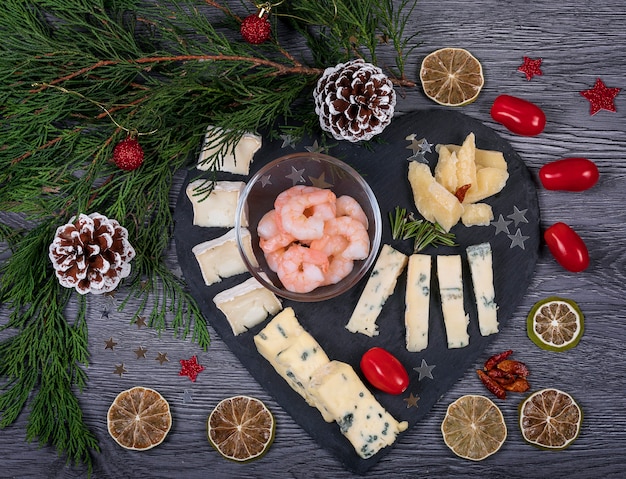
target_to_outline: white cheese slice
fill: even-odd
[[[350,331],[354,333],[361,333],[371,337],[378,335],[376,321],[387,299],[394,291],[398,277],[408,262],[408,257],[387,245],[383,245],[381,251],[358,302],[346,327]]]
[[[230,325],[234,335],[238,335],[259,324],[266,319],[268,315],[273,315],[282,309],[282,305],[279,299],[269,290],[264,287],[254,278],[251,278],[238,285],[217,294],[213,299],[215,304],[225,315]]]
[[[495,293],[493,281],[493,270],[492,251],[489,242],[468,246],[466,250],[471,273],[475,298],[477,307],[479,328],[482,336],[486,336],[498,332],[497,305],[495,301]]]
[[[469,335],[467,331],[467,327],[469,323],[469,318],[464,309],[464,302],[461,259],[460,255],[441,255],[437,257],[437,273],[441,298],[443,315],[447,338],[447,342],[448,348],[460,348],[469,345]]]
[[[230,277],[238,274],[245,273],[247,269],[237,245],[235,229],[232,229],[223,235],[217,238],[198,244],[192,248],[192,252],[195,256],[200,267],[203,278],[206,285],[210,285],[220,281],[224,278]],[[242,244],[247,253],[247,256],[255,263],[254,256],[252,251],[251,234],[246,228],[242,228],[241,233]]]
[[[198,179],[189,183],[186,189],[186,193],[193,206],[193,211],[194,215],[193,224],[202,227],[231,227],[235,226],[235,219],[237,206],[240,195],[245,186],[245,182],[233,181],[216,181],[212,192],[207,195],[196,191],[197,188],[201,188],[207,185],[206,180]],[[247,227],[247,217],[242,220],[242,226]]]
[[[385,410],[363,383],[352,367],[348,364],[338,361],[332,361],[317,370],[313,375],[309,387],[309,392],[320,410],[324,410],[326,415],[333,418],[339,426],[342,433],[350,442],[359,456],[366,459],[374,455],[381,449],[394,443],[398,434],[408,428],[407,421],[399,422]]]
[[[218,161],[220,171],[243,175],[248,175],[254,155],[262,146],[262,138],[252,133],[245,133],[236,144],[226,146],[224,155]],[[220,141],[224,131],[220,128],[209,126],[207,129],[202,149],[198,159],[197,169],[205,171],[210,169],[211,165],[209,159],[217,154],[220,150],[224,148],[223,141]]]
[[[413,254],[408,258],[407,277],[407,282],[405,296],[405,312],[406,346],[407,350],[411,352],[417,352],[425,349],[428,345],[431,272],[431,256],[422,254]]]

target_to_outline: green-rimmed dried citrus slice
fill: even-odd
[[[553,450],[563,449],[570,445],[579,434],[583,416],[581,408],[569,394],[554,388],[549,388],[535,392],[522,402],[519,409],[519,423],[522,434],[526,441],[541,448]]]
[[[420,70],[420,79],[425,95],[437,103],[446,106],[462,106],[473,102],[478,96],[484,84],[484,78],[481,64],[469,51],[459,48],[442,48],[427,55],[422,62]]]
[[[134,387],[134,388],[120,392],[109,408],[107,416],[107,425],[109,433],[118,444],[126,449],[137,450],[146,450],[156,446],[162,442],[171,428],[172,418],[168,402],[155,390],[142,387]]]
[[[565,351],[577,345],[584,332],[584,317],[578,305],[572,300],[555,296],[547,298],[538,302],[534,305],[527,318],[527,333],[529,337],[535,344],[544,349],[554,351]]]
[[[441,426],[442,435],[446,444],[454,453],[463,458],[478,461],[482,460],[498,451],[507,437],[507,428],[501,411],[489,398],[479,395],[465,395],[450,404]]]
[[[208,440],[215,449],[223,456],[234,461],[244,462],[259,458],[265,453],[273,441],[275,432],[275,424],[274,417],[262,401],[251,397],[241,395],[222,400],[214,409],[209,416],[207,423]]]

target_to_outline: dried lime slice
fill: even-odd
[[[507,437],[507,428],[501,411],[489,398],[479,395],[465,395],[450,404],[441,426],[442,435],[446,444],[454,453],[463,458],[478,461],[482,460],[498,451]]]
[[[554,351],[565,351],[577,345],[584,332],[584,317],[579,307],[573,300],[557,297],[550,297],[535,303],[527,318],[527,334],[534,343],[543,349]]]
[[[259,458],[265,454],[274,439],[275,427],[274,417],[262,401],[251,397],[241,395],[222,400],[214,409],[209,416],[207,423],[208,440],[215,449],[223,456],[228,459],[239,462],[244,462]]]
[[[571,395],[554,388],[548,388],[533,393],[521,403],[519,410],[519,423],[522,434],[526,441],[543,449],[558,450],[568,447],[578,436],[583,418],[582,410]]]

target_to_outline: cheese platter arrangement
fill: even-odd
[[[523,161],[508,142],[480,121],[455,111],[434,109],[414,111],[397,117],[375,140],[365,144],[342,142],[331,144],[319,153],[320,138],[292,140],[250,137],[253,161],[235,172],[211,173],[195,167],[189,171],[176,205],[174,234],[179,262],[186,282],[208,321],[249,372],[320,446],[328,450],[349,469],[362,474],[378,462],[409,429],[427,415],[434,404],[469,369],[479,362],[484,348],[510,321],[532,278],[540,249],[539,210],[534,182]],[[361,276],[346,289],[314,300],[305,297],[313,292],[284,293],[281,278],[260,246],[263,239],[260,218],[271,209],[278,193],[270,188],[315,188],[331,191],[341,177],[309,170],[326,155],[353,170],[369,191],[361,205],[369,217],[368,259],[355,259],[356,265],[369,261]],[[371,351],[388,353],[407,371],[401,387],[378,385],[362,362]],[[405,223],[421,225],[435,221],[450,241],[417,249],[414,240],[396,236],[398,211],[406,212]],[[296,154],[312,157],[311,166],[269,172],[263,169],[282,157]],[[207,179],[218,179],[220,195],[215,205],[199,201],[193,191]],[[243,209],[242,201],[255,186],[257,194],[268,192],[268,204],[250,200]],[[214,222],[215,215],[227,215],[231,221]],[[309,249],[310,241],[297,240],[299,248]],[[470,142],[471,162],[466,156]],[[338,198],[347,192],[335,191]]]

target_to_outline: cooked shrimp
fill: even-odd
[[[352,270],[354,265],[353,260],[345,258],[342,254],[348,246],[349,242],[344,236],[336,235],[332,236],[326,235],[318,240],[314,240],[311,244],[311,249],[318,249],[328,256],[329,266],[324,275],[325,279],[324,285],[337,283],[347,276]]]
[[[308,209],[305,213],[306,216],[315,216],[320,218],[325,221],[337,217],[336,208],[336,202],[327,202],[325,203],[317,204]]]
[[[348,216],[341,216],[326,222],[324,230],[325,234],[331,236],[340,236],[345,238],[348,242],[348,244],[341,254],[344,258],[354,260],[361,260],[368,257],[370,246],[369,236],[364,225],[355,219]]]
[[[324,284],[325,278],[324,274],[327,270],[329,265],[328,258],[323,252],[302,246],[298,244],[293,244],[278,258],[277,273],[280,280],[285,288],[290,291],[300,293],[306,293],[311,291]]]
[[[353,197],[346,195],[339,196],[336,201],[336,216],[348,216],[353,218],[360,222],[364,225],[367,230],[368,226],[368,220],[367,216],[360,205]]]
[[[285,252],[287,248],[279,248],[275,250],[264,255],[269,268],[273,271],[277,272],[279,263],[282,256]]]
[[[278,220],[284,231],[292,235],[299,240],[311,240],[321,238],[324,233],[324,227],[325,221],[322,217],[313,215],[307,216],[313,207],[326,203],[333,202],[336,200],[335,194],[328,190],[312,187],[305,187],[299,188],[300,194],[296,194],[290,193],[281,198],[284,193],[290,192],[299,186],[295,186],[280,194],[275,201],[275,205],[279,220]]]
[[[265,214],[260,220],[257,226],[257,232],[260,238],[265,239],[269,239],[274,236],[280,233],[279,226],[276,221],[277,217],[276,210],[272,209]]]

